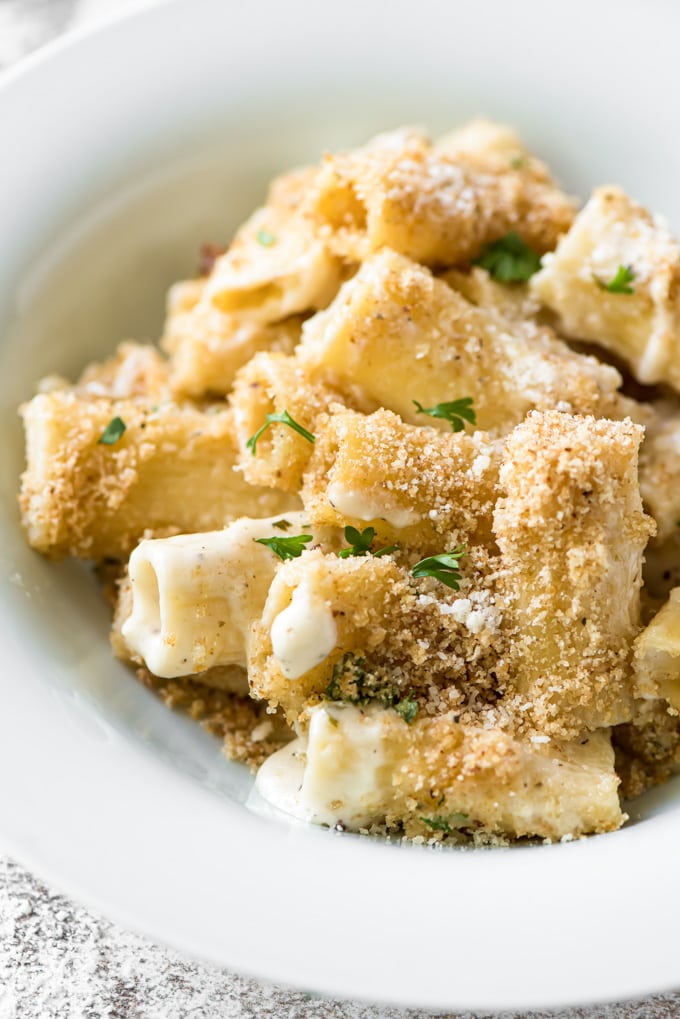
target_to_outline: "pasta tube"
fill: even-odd
[[[619,803],[613,753],[608,732],[604,729],[575,742],[546,745],[520,741],[500,731],[459,725],[451,715],[405,722],[393,711],[380,708],[327,704],[311,709],[306,735],[279,751],[261,766],[257,779],[258,790],[266,799],[308,821],[360,830],[375,825],[404,826],[408,834],[432,835],[434,831],[447,832],[462,827],[521,837],[531,835],[552,839],[617,829],[624,819]]]
[[[251,623],[261,615],[270,585],[281,559],[256,539],[283,536],[288,528],[295,533],[302,529],[304,513],[290,513],[282,520],[275,518],[256,520],[243,518],[218,531],[142,541],[130,555],[129,574],[131,602],[129,614],[119,629],[125,644],[142,659],[153,674],[164,678],[192,675],[212,668],[232,665],[245,666],[247,634]]]
[[[124,559],[146,531],[203,531],[223,526],[227,521],[258,508],[263,516],[299,506],[296,498],[252,487],[235,468],[237,458],[230,413],[209,413],[194,406],[165,403],[155,407],[144,401],[88,396],[70,391],[55,391],[38,395],[22,407],[27,443],[27,469],[23,475],[20,499],[23,523],[31,546],[56,558],[68,554],[99,560],[106,557]],[[118,425],[111,442],[101,442],[110,424]]]
[[[500,584],[505,606],[504,621],[513,637],[509,648],[510,670],[518,695],[526,703],[526,716],[542,732],[568,739],[584,730],[628,721],[633,701],[629,652],[639,624],[642,554],[654,524],[643,514],[637,479],[637,452],[643,430],[630,422],[616,422],[573,417],[556,412],[534,413],[508,437],[499,479],[505,494],[496,505],[494,529],[502,561]]]
[[[566,335],[600,344],[622,359],[641,383],[664,382],[680,389],[680,248],[662,223],[617,187],[597,188],[553,254],[544,258],[544,268],[530,281],[534,294],[557,315],[561,329]]]
[[[448,422],[422,415],[413,401],[418,401],[424,408],[464,397],[472,398],[479,428],[501,434],[523,420],[528,410],[558,407],[566,411],[597,414],[611,410],[621,378],[615,369],[569,351],[563,343],[545,337],[531,341],[522,332],[499,324],[498,317],[476,307],[421,266],[386,249],[365,262],[355,277],[344,285],[331,307],[305,322],[299,355],[302,365],[330,374],[340,386],[357,385],[374,403],[398,413],[406,422],[450,429]]]

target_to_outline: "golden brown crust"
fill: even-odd
[[[430,715],[456,708],[458,715],[481,722],[486,709],[495,710],[504,677],[498,607],[495,602],[490,559],[482,548],[471,549],[465,563],[460,595],[429,578],[413,579],[406,563],[415,562],[420,557],[399,555],[400,565],[393,556],[340,558],[313,550],[281,567],[270,590],[262,620],[252,628],[248,666],[252,693],[284,709],[292,724],[327,693],[334,677],[350,699],[376,698],[388,704],[413,694]],[[274,618],[290,604],[294,589],[303,584],[313,591],[314,597],[327,606],[338,629],[335,650],[320,664],[292,682],[283,674],[272,649],[271,626]],[[355,665],[360,674],[355,686]]]
[[[319,421],[319,433],[304,479],[302,501],[314,525],[359,526],[373,525],[382,543],[413,547],[425,555],[464,543],[492,542],[491,521],[497,490],[500,449],[483,433],[443,433],[427,427],[418,428],[406,424],[395,414],[384,409],[369,415],[338,409]]]
[[[497,503],[494,527],[503,565],[501,583],[506,608],[504,617],[511,639],[510,657],[518,693],[527,699],[527,713],[541,731],[572,739],[580,730],[625,721],[630,715],[631,695],[630,648],[639,627],[639,595],[642,553],[654,524],[643,514],[636,474],[637,452],[643,429],[631,423],[579,418],[554,412],[534,413],[508,437],[500,481],[507,494]]]
[[[573,220],[574,204],[552,184],[509,168],[507,174],[484,173],[476,166],[434,148],[421,133],[406,130],[380,136],[363,149],[326,157],[304,210],[326,235],[331,248],[343,256],[359,261],[385,246],[426,265],[443,267],[468,264],[479,255],[484,245],[514,230],[539,253],[552,249]]]
[[[39,395],[22,408],[27,437],[28,467],[23,476],[20,500],[23,521],[31,546],[56,558],[68,554],[95,559],[125,557],[147,529],[162,532],[213,530],[258,504],[263,516],[285,510],[292,504],[279,494],[252,488],[235,469],[236,453],[230,414],[224,405],[214,413],[189,405],[163,404],[157,408],[145,401],[115,400],[103,396],[87,398],[68,390]],[[98,442],[109,423],[119,416],[127,428],[121,438],[110,446]]]
[[[616,727],[613,731],[613,741],[616,753],[616,770],[621,779],[621,794],[624,799],[633,799],[654,786],[664,783],[680,770],[680,717],[675,713],[671,714],[666,703],[660,700],[643,700],[635,702],[633,717],[629,723]]]
[[[680,248],[663,223],[634,201],[621,188],[608,186],[596,189],[555,252],[544,260],[544,268],[530,281],[534,294],[557,315],[560,328],[567,336],[600,344],[623,360],[639,382],[649,384],[664,382],[680,390],[679,346],[680,342]],[[613,292],[607,288],[624,266],[632,274],[627,292]]]
[[[292,352],[300,337],[301,319],[295,317],[270,325],[254,322],[223,313],[209,301],[204,299],[205,280],[195,280],[175,285],[169,294],[168,309],[161,345],[169,356],[169,385],[174,393],[195,398],[224,395],[231,390],[237,371],[260,350],[272,350],[288,354]]]
[[[221,739],[226,756],[235,761],[246,763],[254,772],[273,753],[290,741],[292,734],[280,715],[269,712],[265,704],[255,702],[249,697],[214,688],[194,679],[164,680],[154,676],[147,670],[143,668],[137,671],[138,678],[146,686],[156,691],[167,706],[172,709],[185,711],[195,720],[200,722],[207,731]]]
[[[303,475],[313,451],[314,443],[289,426],[279,422],[273,423],[258,439],[254,452],[247,443],[266,422],[267,415],[287,412],[294,421],[312,435],[316,433],[318,419],[335,403],[344,403],[346,399],[336,388],[320,378],[312,379],[296,358],[273,352],[263,352],[258,354],[238,373],[230,399],[238,448],[239,467],[248,483],[296,493],[301,488]]]
[[[557,408],[574,413],[610,414],[616,406],[621,377],[615,369],[573,352],[548,329],[527,324],[521,328],[488,309],[475,306],[424,267],[386,248],[366,261],[355,276],[343,286],[331,306],[305,323],[298,357],[307,370],[332,375],[338,387],[356,386],[377,405],[394,411],[410,424],[450,429],[448,421],[422,417],[414,402],[430,407],[443,401],[466,397],[473,399],[478,428],[501,435],[523,420],[528,410]]]

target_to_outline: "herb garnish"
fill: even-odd
[[[375,700],[386,708],[393,707],[409,725],[415,718],[418,710],[418,704],[412,692],[405,697],[383,678],[368,668],[366,659],[350,651],[345,653],[334,665],[331,679],[323,695],[328,700],[358,705],[365,705]]]
[[[456,813],[449,816],[449,819],[438,817],[430,818],[422,817],[419,819],[433,831],[440,831],[445,834],[451,834],[454,829],[451,823],[453,821],[453,825],[466,823],[469,819],[469,815],[465,813]]]
[[[256,238],[260,245],[267,247],[274,245],[278,237],[266,229],[262,228],[257,231]]]
[[[496,241],[486,245],[474,263],[487,270],[494,279],[500,282],[525,282],[540,269],[540,256],[528,245],[521,238],[515,231],[511,231],[503,237]]]
[[[97,442],[104,445],[112,445],[119,441],[126,430],[126,426],[124,422],[119,416],[115,416],[107,425]]]
[[[422,413],[437,418],[449,421],[454,432],[459,432],[465,429],[465,421],[476,426],[476,413],[473,407],[473,399],[468,397],[456,400],[437,404],[429,408],[425,408],[416,400],[412,401],[417,409],[416,413]]]
[[[288,531],[292,525],[291,526],[291,522],[286,519],[280,519],[280,520],[273,522],[272,526],[283,531]]]
[[[422,817],[419,819],[433,831],[440,831],[445,834],[450,834],[454,830],[446,819],[437,817],[433,818]]]
[[[302,534],[297,536],[285,537],[277,537],[252,539],[268,548],[283,561],[296,558],[300,556],[304,550],[304,546],[313,540],[313,535]]]
[[[459,560],[466,552],[465,546],[460,546],[448,552],[425,558],[411,568],[412,577],[417,578],[430,576],[456,591],[460,590],[459,585],[461,578],[459,567]]]
[[[418,709],[418,703],[410,692],[407,697],[399,701],[393,705],[395,711],[409,724],[413,722],[417,715]]]
[[[274,423],[281,423],[286,425],[295,431],[312,444],[315,442],[315,436],[292,418],[286,409],[281,414],[267,414],[265,422],[246,443],[246,447],[250,449],[253,455],[255,455],[257,442],[263,433]]]
[[[604,281],[596,276],[594,278],[596,283],[599,288],[615,294],[634,294],[634,288],[630,286],[636,275],[631,266],[619,265],[615,275],[608,283]]]
[[[363,556],[368,554],[378,557],[389,553],[397,549],[396,545],[382,547],[374,552],[371,551],[371,546],[375,537],[375,528],[369,527],[360,532],[360,531],[352,526],[348,526],[344,528],[344,536],[350,547],[343,549],[338,553],[339,557],[344,558],[352,556]]]

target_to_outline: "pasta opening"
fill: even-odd
[[[284,294],[282,286],[272,283],[245,289],[230,289],[215,294],[212,299],[215,306],[225,313],[234,313],[256,308],[261,308],[267,303],[280,300]]]
[[[367,213],[365,205],[358,196],[353,185],[347,183],[333,189],[329,189],[321,198],[318,207],[318,213],[333,229],[338,230],[344,229],[358,232],[365,231],[367,224]]]
[[[156,570],[149,560],[139,558],[135,573],[133,589],[133,616],[141,609],[146,625],[155,638],[159,637],[162,631],[162,624],[160,600],[160,590]]]

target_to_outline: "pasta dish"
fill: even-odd
[[[275,179],[266,198],[225,249],[205,246],[198,277],[172,286],[160,346],[124,341],[109,360],[87,366],[76,383],[51,375],[22,409],[28,451],[19,500],[28,542],[42,554],[94,560],[113,608],[112,650],[171,707],[185,710],[223,740],[226,755],[256,769],[259,795],[292,816],[342,830],[396,834],[421,842],[496,842],[528,837],[556,840],[614,830],[627,819],[621,804],[680,770],[680,349],[680,248],[663,223],[614,185],[597,188],[581,210],[509,128],[478,119],[435,142],[413,128],[398,130]]]

